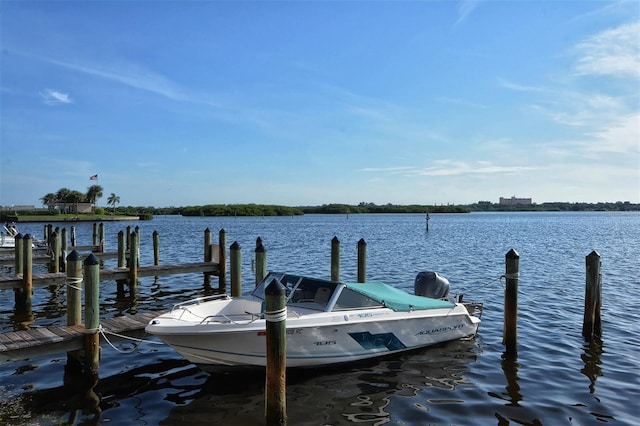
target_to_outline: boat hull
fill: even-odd
[[[389,309],[378,309],[344,312],[301,313],[290,309],[286,321],[286,367],[306,367],[353,362],[425,347],[475,335],[479,324],[479,319],[469,315],[465,307],[460,303],[451,308],[398,313]],[[247,319],[223,323],[213,322],[191,322],[184,317],[189,315],[177,310],[159,317],[146,326],[148,332],[155,335],[191,362],[205,368],[219,366],[266,366],[266,336],[264,319]],[[228,303],[223,300],[209,303]]]

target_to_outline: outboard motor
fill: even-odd
[[[417,295],[437,299],[448,299],[449,295],[450,284],[447,278],[440,276],[437,272],[429,271],[422,271],[417,274],[414,285],[414,293]]]

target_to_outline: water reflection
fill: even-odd
[[[584,363],[584,368],[579,371],[590,379],[589,390],[591,394],[595,393],[595,385],[598,377],[602,376],[601,363],[602,365],[601,357],[604,352],[602,340],[598,336],[594,336],[591,341],[584,345],[584,353],[580,356]]]
[[[428,405],[452,400],[449,392],[459,385],[469,383],[465,376],[468,364],[477,360],[477,347],[474,341],[460,341],[388,359],[337,367],[327,367],[305,370],[289,370],[287,378],[287,416],[291,424],[304,425],[351,423],[363,423],[379,425],[392,421],[392,412],[399,412],[388,408],[394,398],[400,397],[417,400],[412,405],[424,404]],[[264,422],[264,377],[262,373],[254,377],[243,376],[238,380],[235,375],[223,376],[213,374],[188,405],[174,408],[165,422],[172,425],[178,421],[196,423],[206,419],[209,423],[258,424]],[[239,381],[244,384],[240,389],[232,384]]]

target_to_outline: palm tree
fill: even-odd
[[[89,187],[86,195],[86,199],[93,204],[93,209],[95,213],[95,204],[97,199],[102,197],[103,195],[103,188],[99,185],[93,185]]]
[[[56,199],[56,194],[52,193],[48,193],[39,200],[42,202],[43,206],[47,206],[52,203],[55,203]]]
[[[56,202],[61,203],[59,202],[63,203],[63,206],[62,213],[67,213],[67,205],[66,205],[69,201],[69,197],[71,193],[71,190],[67,188],[62,188],[57,191],[55,195],[56,199]]]
[[[120,197],[115,194],[116,193],[111,193],[107,201],[107,204],[113,206],[113,213],[115,216],[115,207],[120,201]]]

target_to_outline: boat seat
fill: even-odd
[[[331,289],[330,289],[326,287],[321,287],[317,289],[317,290],[314,297],[314,302],[322,305],[326,305],[328,302],[331,296]]]

